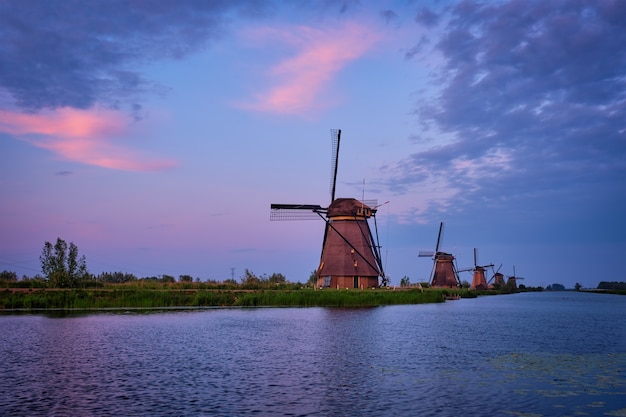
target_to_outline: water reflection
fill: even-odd
[[[55,318],[32,315],[0,316],[0,361],[8,389],[0,390],[0,415],[209,415],[394,416],[401,415],[444,416],[605,414],[624,412],[626,359],[626,298],[573,293],[489,297],[430,305],[385,307],[362,309],[221,309],[197,311],[161,312],[156,314],[112,313]]]

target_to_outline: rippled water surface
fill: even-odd
[[[441,304],[396,306],[362,309],[305,308],[225,309],[142,313],[106,313],[56,318],[40,315],[0,315],[1,416],[85,416],[132,415],[235,416],[246,415],[297,416],[626,416],[626,297],[568,292],[466,298]]]

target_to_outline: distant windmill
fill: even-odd
[[[271,204],[270,220],[296,220],[323,219],[326,224],[319,266],[316,271],[317,287],[344,288],[370,288],[379,286],[379,277],[382,277],[381,285],[386,287],[388,280],[384,273],[378,241],[378,233],[375,216],[378,206],[376,200],[360,201],[353,198],[335,198],[341,130],[332,129],[331,134],[333,157],[331,168],[331,204],[325,208],[319,205],[299,204]],[[371,232],[368,220],[374,218],[375,236]]]
[[[482,266],[478,265],[477,266],[478,260],[477,248],[474,248],[474,267],[461,270],[457,272],[472,271],[473,274],[472,282],[470,286],[470,290],[484,290],[488,289],[488,285],[486,280],[485,275],[486,268],[493,267],[493,264],[485,265]]]
[[[435,251],[420,251],[417,257],[432,257],[433,261],[433,267],[431,271],[430,284],[433,287],[440,287],[455,288],[460,286],[460,282],[454,261],[455,257],[451,254],[439,251],[441,241],[441,237],[444,223],[441,221],[435,249]]]
[[[492,271],[493,273],[491,277],[488,281],[487,283],[489,287],[489,288],[493,288],[498,289],[504,288],[505,284],[504,278],[504,274],[503,274],[499,272],[502,266],[502,264],[501,263],[497,270],[494,270],[493,265],[492,267]]]
[[[525,278],[517,276],[516,277],[515,267],[513,264],[513,275],[508,277],[506,284],[506,287],[511,290],[516,289],[517,289],[517,282],[518,280],[522,280]]]

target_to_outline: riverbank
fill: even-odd
[[[295,290],[252,290],[155,288],[148,289],[123,287],[100,289],[10,289],[0,290],[0,311],[23,310],[88,310],[122,308],[140,308],[144,309],[182,307],[309,307],[317,306],[330,307],[369,307],[387,305],[432,303],[444,302],[446,298],[453,294],[457,294],[462,298],[471,298],[481,295],[496,292],[478,292],[466,290],[429,289],[423,290],[415,289],[317,290],[306,288]]]

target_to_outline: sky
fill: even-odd
[[[525,286],[564,285],[594,287],[601,281],[625,281],[626,220],[626,1],[505,0],[501,1],[217,1],[111,0],[106,2],[27,0],[0,3],[0,269],[31,277],[41,273],[39,258],[44,244],[60,238],[77,245],[91,273],[122,271],[141,277],[186,274],[204,280],[240,279],[246,269],[259,276],[281,273],[291,282],[306,282],[319,263],[324,221],[269,221],[270,203],[330,204],[331,129],[342,129],[336,196],[390,202],[379,207],[376,222],[384,269],[394,286],[405,276],[412,282],[428,281],[433,260],[418,256],[419,250],[434,250],[440,222],[445,222],[440,249],[455,254],[458,268],[472,267],[474,247],[480,264],[492,264],[506,275],[523,276]],[[471,275],[465,271],[460,278],[471,282]]]

